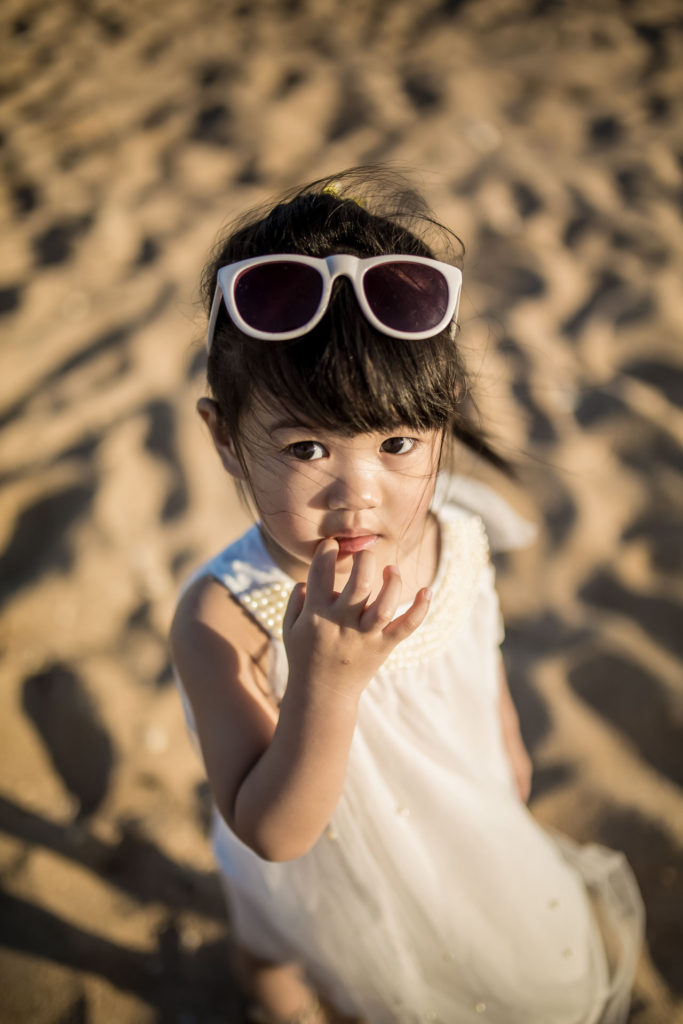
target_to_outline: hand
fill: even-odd
[[[418,628],[427,613],[431,593],[427,587],[418,591],[410,608],[394,620],[401,594],[401,581],[398,567],[384,567],[382,587],[373,601],[369,600],[375,576],[375,558],[371,550],[363,550],[356,555],[347,581],[340,593],[334,590],[338,542],[332,538],[320,542],[312,560],[306,584],[297,584],[292,592],[283,623],[283,634],[290,667],[290,679],[302,679],[311,685],[324,686],[342,695],[357,698],[395,646]]]

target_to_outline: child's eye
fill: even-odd
[[[289,445],[286,450],[290,454],[296,459],[300,461],[311,461],[323,458],[326,453],[322,444],[314,441],[301,441]]]
[[[399,436],[400,437],[391,437],[382,443],[381,450],[390,454],[405,454],[413,448],[417,442],[415,438]]]

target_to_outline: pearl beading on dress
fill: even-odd
[[[473,601],[481,571],[488,561],[488,542],[483,522],[478,516],[462,512],[442,521],[442,548],[439,568],[434,586],[432,604],[425,620],[415,632],[395,648],[384,664],[389,668],[406,668],[416,666],[446,647]],[[283,640],[282,624],[285,611],[294,583],[283,575],[284,578],[238,593],[239,600],[265,630],[276,639]]]

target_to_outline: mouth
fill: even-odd
[[[378,535],[374,534],[358,534],[356,535],[341,535],[334,538],[339,544],[339,557],[350,555],[370,548],[374,546],[378,539]]]

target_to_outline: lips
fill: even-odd
[[[335,537],[339,545],[339,556],[354,554],[360,551],[368,549],[374,546],[378,539],[377,534],[358,534],[356,535],[340,535]]]

